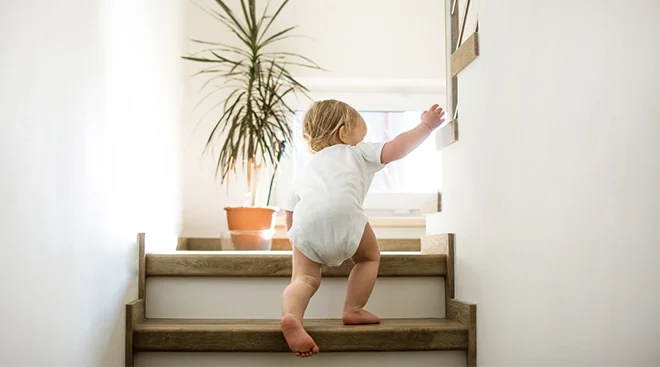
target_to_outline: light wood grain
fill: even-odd
[[[455,119],[445,124],[437,130],[436,135],[436,150],[440,151],[452,144],[458,140],[458,119]]]
[[[421,251],[421,243],[420,239],[378,239],[378,243],[381,251]]]
[[[145,308],[143,299],[137,299],[126,305],[125,310],[126,313],[125,318],[125,365],[130,367],[134,365],[134,354],[133,341],[134,331],[138,324],[143,323],[145,319],[144,316]]]
[[[440,211],[441,193],[437,192],[435,196],[432,200],[424,200],[420,209],[420,213],[424,215],[429,214],[436,213]],[[420,249],[416,250],[420,252]]]
[[[221,352],[285,352],[289,351],[281,332],[278,320],[147,320],[136,328],[134,338],[134,349],[141,351]],[[455,350],[467,348],[467,327],[457,322],[446,319],[384,319],[380,325],[344,326],[340,320],[304,320],[305,327],[323,352]]]
[[[146,275],[145,254],[146,252],[145,233],[140,233],[137,235],[138,253],[138,299],[146,299]]]
[[[445,291],[446,307],[449,300],[455,298],[455,243],[453,234],[447,234],[447,274],[445,277]]]
[[[202,251],[215,251],[232,250],[225,239],[219,238],[180,238],[177,250]],[[378,239],[378,241],[381,251],[420,251],[420,239]],[[288,238],[273,238],[271,249],[275,251],[286,251],[291,250],[291,245]]]
[[[234,253],[230,254],[221,252],[192,252],[183,251],[175,253],[159,254],[148,254],[146,260],[147,276],[204,277],[291,277],[291,253],[281,253],[252,254],[248,252]],[[379,271],[380,277],[433,276],[444,276],[446,272],[446,255],[429,255],[398,253],[382,253]],[[323,267],[323,277],[347,277],[353,266],[350,260],[337,267]]]
[[[179,237],[179,245],[176,250],[201,251],[210,251],[233,250],[227,247],[228,239],[220,238],[187,238]]]
[[[428,235],[421,238],[421,253],[424,255],[439,254],[443,254],[447,255],[449,252],[449,246],[453,239],[453,234],[437,234],[433,235]]]
[[[176,250],[181,251],[189,250],[188,245],[188,238],[180,237],[179,237],[177,241],[177,243]]]
[[[378,243],[381,251],[420,251],[421,247],[420,240],[418,239],[378,239]],[[273,240],[273,250],[291,250],[291,245],[288,239],[284,238],[277,238]]]
[[[288,238],[274,238],[272,244],[272,250],[279,251],[287,251],[292,249],[291,246],[290,242]]]
[[[477,311],[476,304],[466,302],[454,299],[449,301],[446,314],[447,314],[447,318],[458,322],[466,326],[468,333],[467,358],[467,366],[472,367],[476,366],[477,360],[477,331],[476,327],[477,319]]]
[[[452,54],[451,59],[451,75],[456,76],[463,70],[473,61],[478,57],[479,53],[478,36],[479,32],[475,32]]]

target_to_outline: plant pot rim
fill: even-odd
[[[228,211],[238,209],[263,209],[272,210],[275,212],[279,212],[280,208],[275,206],[229,206],[224,208],[225,211]]]

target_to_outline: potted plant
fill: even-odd
[[[207,40],[190,39],[193,43],[203,45],[205,49],[182,57],[187,60],[204,64],[204,68],[195,75],[207,78],[203,88],[209,90],[207,96],[226,95],[218,103],[224,105],[206,140],[205,153],[219,147],[215,173],[221,184],[227,183],[230,175],[236,174],[239,167],[245,174],[249,190],[248,199],[243,206],[226,208],[228,225],[235,248],[240,249],[259,249],[270,248],[270,239],[264,233],[273,232],[275,218],[278,208],[270,206],[273,183],[278,166],[287,146],[292,144],[291,120],[294,112],[287,101],[301,94],[306,96],[307,88],[297,81],[290,71],[290,66],[321,69],[317,64],[302,55],[282,50],[278,47],[284,39],[290,38],[295,26],[274,30],[273,24],[290,0],[286,0],[271,13],[268,2],[257,15],[256,0],[240,0],[241,9],[234,13],[225,0],[215,0],[214,8],[201,8],[218,21],[219,25],[230,30],[238,46]],[[265,170],[271,170],[271,178],[266,205],[256,205],[260,174]],[[216,87],[213,82],[221,82]]]

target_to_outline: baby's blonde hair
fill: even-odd
[[[350,131],[358,125],[363,120],[359,112],[349,105],[343,102],[336,100],[326,100],[314,102],[307,112],[303,120],[303,136],[310,149],[315,153],[327,147],[342,143],[339,137],[339,132],[341,127],[345,127],[347,131]]]

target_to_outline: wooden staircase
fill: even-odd
[[[187,307],[186,299],[179,301],[161,296],[175,297],[176,288],[163,289],[162,281],[178,282],[196,279],[221,279],[224,284],[252,279],[269,283],[279,278],[277,287],[283,287],[291,273],[291,254],[286,252],[203,252],[179,251],[168,253],[145,253],[145,235],[139,234],[138,239],[140,257],[139,276],[139,298],[126,306],[126,366],[133,366],[136,354],[143,352],[211,352],[218,353],[235,352],[258,353],[289,352],[279,327],[279,320],[267,313],[254,318],[235,317],[243,315],[226,309],[229,318],[203,318],[181,317],[178,309]],[[340,319],[306,318],[304,323],[307,330],[319,346],[322,354],[328,352],[384,352],[465,351],[467,366],[476,366],[476,305],[454,299],[454,250],[453,235],[426,236],[421,243],[421,252],[383,252],[379,274],[379,283],[402,278],[436,283],[444,278],[444,300],[438,303],[444,312],[433,312],[437,317],[409,317],[383,318],[381,325],[344,326]],[[347,262],[340,267],[324,269],[324,279],[348,277],[353,263]],[[271,310],[280,300],[265,294],[262,302],[265,309],[277,313],[279,309]],[[406,286],[396,282],[385,296],[396,299],[398,289]],[[165,303],[157,308],[147,307],[146,302]],[[259,291],[248,284],[240,292]],[[150,310],[152,314],[168,316],[157,318],[148,317]],[[408,294],[410,302],[420,301]],[[220,289],[215,285],[205,284],[212,289]],[[420,305],[410,304],[411,311]],[[406,299],[397,301],[405,305]]]

